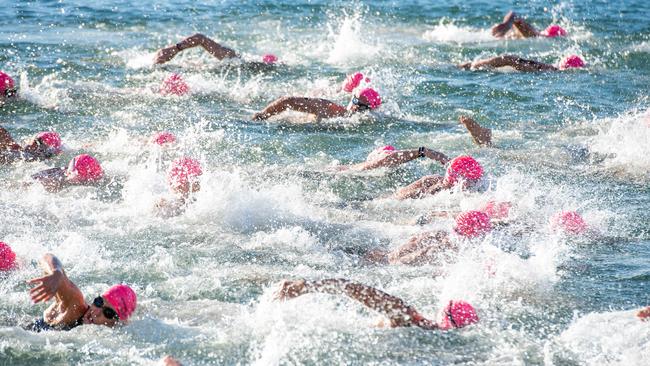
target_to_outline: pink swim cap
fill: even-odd
[[[454,231],[460,235],[469,238],[474,238],[485,234],[491,231],[492,227],[489,216],[486,213],[472,210],[464,212],[458,215],[454,227]]]
[[[189,86],[179,74],[172,73],[164,80],[162,85],[160,91],[163,95],[173,94],[179,96],[186,95],[189,91]]]
[[[0,271],[8,271],[16,267],[15,259],[17,257],[9,245],[3,242],[0,242]]]
[[[382,102],[381,98],[378,92],[371,88],[366,88],[362,90],[361,90],[357,96],[358,98],[362,98],[362,97],[366,99],[370,108],[374,109],[380,106]]]
[[[558,25],[549,25],[545,30],[541,32],[542,34],[543,35],[547,37],[552,38],[560,36],[566,36],[567,34],[566,30],[561,27]]]
[[[103,176],[103,170],[98,160],[87,154],[81,154],[72,159],[69,164],[67,169],[67,173],[72,179],[82,183],[89,183],[99,181]]]
[[[453,301],[452,299],[441,312],[438,325],[441,330],[448,330],[454,328],[461,328],[479,321],[479,318],[474,307],[470,304],[462,300]]]
[[[559,68],[563,70],[565,69],[574,68],[581,68],[585,66],[583,59],[576,55],[570,55],[561,60],[559,64]]]
[[[486,203],[481,209],[481,211],[487,214],[490,219],[505,219],[509,216],[509,212],[512,206],[512,202],[496,202],[492,200]]]
[[[551,218],[550,223],[551,228],[556,230],[559,229],[563,231],[568,234],[578,235],[583,233],[587,230],[588,226],[583,219],[577,212],[573,211],[563,211],[556,214]]]
[[[445,177],[446,181],[453,184],[457,182],[458,178],[461,178],[467,181],[472,182],[478,181],[483,176],[483,168],[475,159],[470,156],[458,156],[451,161],[447,169]]]
[[[368,156],[366,161],[372,161],[377,160],[391,154],[397,150],[391,145],[386,145],[377,148],[372,151]]]
[[[49,131],[47,132],[41,132],[35,137],[45,144],[51,149],[56,152],[60,152],[62,145],[62,141],[58,133]]]
[[[152,138],[152,142],[158,145],[163,145],[169,143],[173,143],[177,140],[176,139],[175,135],[170,132],[166,131],[162,131],[164,132],[159,132],[155,134]]]
[[[176,190],[189,185],[189,184],[197,179],[202,173],[201,164],[196,160],[188,157],[185,157],[174,160],[168,173],[168,181],[172,189]]]
[[[4,94],[6,89],[13,89],[15,85],[14,80],[7,74],[1,71],[0,72],[0,93]]]
[[[124,284],[118,284],[120,285],[115,285],[109,288],[102,296],[115,310],[118,316],[120,321],[126,321],[132,314],[136,308],[137,304],[137,297],[132,288]]]
[[[354,74],[352,74],[347,76],[346,80],[343,85],[342,89],[347,92],[352,92],[355,88],[359,86],[364,77],[362,73],[358,72]]]
[[[272,65],[274,64],[278,61],[278,57],[276,55],[272,54],[265,54],[262,59],[262,61],[266,64]]]

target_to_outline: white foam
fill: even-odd
[[[443,18],[439,22],[434,28],[423,33],[422,38],[428,41],[442,43],[460,43],[496,42],[496,40],[492,35],[490,29],[480,29],[469,27],[464,27],[455,25],[454,22]]]

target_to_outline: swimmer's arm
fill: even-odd
[[[513,26],[517,33],[523,38],[531,38],[536,37],[540,35],[538,31],[531,25],[522,18],[516,17],[518,18],[514,19]]]
[[[229,48],[222,46],[218,43],[200,33],[198,33],[188,37],[174,45],[169,46],[159,50],[156,54],[154,61],[155,64],[162,64],[169,61],[177,54],[186,49],[201,46],[212,55],[219,60],[226,58],[234,58],[238,57],[235,51]]]
[[[15,150],[22,150],[22,147],[13,139],[8,131],[4,128],[0,126],[0,149]]]
[[[446,187],[445,186],[443,181],[443,177],[439,176],[434,175],[430,176],[426,176],[407,186],[402,188],[395,193],[394,197],[399,200],[424,197],[426,195],[430,194],[434,194]]]
[[[450,160],[445,154],[423,147],[422,148],[396,151],[378,160],[369,162],[361,163],[353,166],[352,169],[359,170],[369,170],[384,167],[392,167],[400,165],[416,159],[420,157],[420,149],[423,149],[424,156],[435,161],[437,161],[444,165]]]
[[[337,295],[342,294],[360,302],[367,307],[387,316],[390,320],[392,327],[405,326],[411,326],[420,317],[413,307],[409,306],[401,299],[369,286],[343,279],[326,279],[318,281],[308,281],[304,280],[294,281],[284,281],[281,288],[278,292],[277,298],[284,299],[296,297],[309,293],[324,293]]]
[[[264,110],[253,115],[252,120],[265,120],[273,116],[281,113],[287,110],[292,110],[316,115],[317,117],[322,118],[342,117],[347,115],[347,111],[344,107],[325,99],[318,98],[296,97],[282,97],[269,104]]]
[[[62,308],[68,308],[77,306],[81,309],[85,308],[85,302],[82,293],[73,282],[69,280],[63,268],[61,261],[52,254],[46,253],[39,262],[45,273],[45,276],[31,279],[27,283],[36,286],[30,290],[30,297],[34,303],[45,302],[55,297],[57,302],[60,303]]]
[[[558,70],[554,66],[536,61],[524,59],[513,55],[505,55],[476,61],[471,64],[471,69],[492,68],[496,68],[508,66],[513,68],[519,71],[530,72],[550,70]]]
[[[51,168],[32,175],[32,178],[40,182],[48,192],[56,192],[62,189],[68,185],[68,183],[65,179],[65,168]]]

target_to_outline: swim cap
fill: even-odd
[[[559,68],[563,70],[565,69],[574,68],[581,68],[585,66],[584,62],[579,56],[575,55],[570,55],[561,60],[559,64]]]
[[[470,156],[458,156],[450,162],[446,172],[445,178],[448,182],[453,184],[457,182],[458,177],[471,182],[477,181],[483,176],[483,168],[475,159]]]
[[[377,148],[372,151],[368,156],[366,161],[374,161],[384,157],[396,151],[396,149],[391,145],[386,145]]]
[[[549,25],[545,30],[541,32],[541,34],[547,37],[552,38],[560,36],[566,36],[567,32],[563,28],[558,25]]]
[[[481,209],[481,211],[488,215],[489,219],[505,219],[509,216],[509,212],[512,206],[512,202],[496,202],[492,200],[486,203]]]
[[[0,93],[4,94],[5,90],[9,89],[13,89],[15,85],[14,80],[7,74],[1,71],[0,72]]]
[[[459,234],[467,238],[474,238],[488,233],[492,228],[489,216],[486,213],[472,210],[464,212],[458,215],[454,227],[454,231]]]
[[[115,310],[118,316],[120,321],[125,321],[129,318],[136,308],[137,304],[137,297],[135,292],[128,286],[124,284],[117,285],[114,285],[101,295]]]
[[[3,242],[0,242],[0,271],[8,271],[16,267],[15,259],[17,257],[9,245]]]
[[[347,77],[342,88],[344,91],[348,92],[352,92],[355,88],[359,86],[364,77],[362,73],[358,72],[357,73],[349,75]]]
[[[87,154],[81,154],[72,159],[69,164],[67,169],[67,173],[72,179],[83,183],[87,183],[99,181],[103,176],[103,170],[98,160]]]
[[[185,157],[174,160],[168,173],[168,181],[172,189],[178,190],[188,185],[196,180],[202,173],[201,164],[196,160],[188,157]]]
[[[189,91],[189,87],[187,83],[183,79],[181,76],[175,73],[172,73],[164,80],[160,90],[160,93],[164,95],[173,94],[179,96],[186,95]]]
[[[276,56],[273,54],[265,54],[262,59],[262,61],[266,64],[272,65],[276,63],[278,60],[277,56]]]
[[[438,323],[439,329],[446,330],[454,328],[461,328],[479,321],[479,318],[474,307],[470,304],[462,300],[452,300],[442,309],[440,316],[440,320]]]
[[[366,88],[362,90],[361,90],[357,96],[359,98],[364,97],[368,102],[369,108],[374,109],[380,106],[382,102],[381,99],[380,95],[374,89],[370,88]]]
[[[583,233],[587,230],[588,226],[583,219],[577,212],[573,211],[561,211],[556,214],[551,218],[550,223],[551,228],[555,230],[559,229],[563,231],[568,234],[578,235]]]
[[[173,143],[177,140],[176,139],[175,135],[170,132],[166,131],[162,131],[164,132],[159,132],[155,134],[152,138],[152,142],[158,145],[163,145],[167,143]]]
[[[57,153],[61,151],[62,143],[61,139],[58,133],[49,131],[47,132],[43,132],[39,133],[36,137],[38,139],[43,143],[48,146],[48,148],[52,150]]]

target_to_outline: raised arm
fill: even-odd
[[[38,285],[30,290],[30,296],[35,303],[47,301],[55,297],[57,302],[61,302],[63,306],[68,305],[85,304],[83,296],[81,292],[73,282],[69,280],[59,259],[50,253],[46,253],[39,262],[46,275],[29,280],[28,283]]]
[[[350,169],[357,170],[369,170],[384,167],[392,167],[400,165],[421,157],[426,157],[438,162],[443,165],[447,163],[449,159],[445,154],[423,147],[418,148],[420,149],[399,150],[374,161],[370,161],[357,164],[351,166]]]
[[[217,59],[221,60],[227,58],[234,58],[238,57],[235,51],[229,48],[223,46],[202,34],[197,33],[177,43],[177,44],[168,46],[159,50],[156,54],[154,61],[155,64],[162,64],[169,61],[178,53],[186,49],[198,46],[202,47]]]
[[[392,327],[407,326],[414,325],[428,329],[438,329],[436,324],[424,318],[412,307],[408,305],[401,299],[369,286],[343,279],[326,279],[318,281],[308,281],[304,280],[292,281],[286,280],[282,282],[281,287],[276,293],[276,298],[281,299],[287,299],[294,298],[309,293],[324,293],[338,295],[342,294],[360,302],[364,305],[388,317]]]
[[[325,99],[318,98],[296,97],[282,97],[269,104],[264,110],[253,115],[252,120],[265,120],[272,116],[279,114],[287,110],[293,110],[306,113],[313,114],[320,118],[325,118],[342,117],[346,116],[348,112],[346,108],[342,106]]]
[[[542,71],[555,71],[559,70],[555,66],[531,60],[524,59],[513,55],[504,55],[487,59],[479,60],[468,64],[458,65],[462,68],[468,68],[468,65],[473,69],[499,68],[500,67],[510,66],[519,71],[529,72]]]

